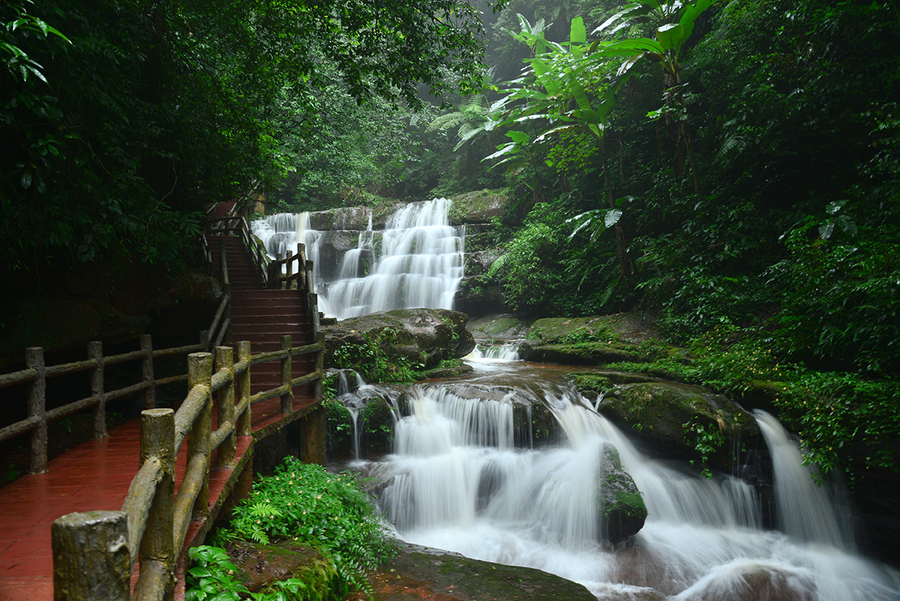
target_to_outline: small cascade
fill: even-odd
[[[313,262],[313,274],[320,308],[327,316],[342,319],[384,310],[414,308],[452,308],[454,295],[463,276],[463,261],[465,228],[449,226],[450,200],[442,198],[422,203],[411,203],[398,210],[387,220],[384,231],[373,231],[371,213],[368,209],[368,228],[362,231],[336,229],[333,233],[310,229],[309,215],[274,215],[253,222],[253,233],[263,241],[271,257],[296,249],[297,240],[305,244],[308,259]],[[338,234],[357,236],[355,248],[345,248],[335,257],[336,248],[332,242],[326,257],[324,246]],[[340,228],[345,225],[338,223],[334,226]]]
[[[478,344],[469,355],[464,358],[468,361],[519,361],[518,344],[488,345]]]
[[[503,374],[482,373],[470,384],[445,383],[416,387],[403,406],[404,416],[396,422],[394,453],[372,468],[384,485],[379,504],[405,541],[450,550],[476,559],[538,568],[584,584],[600,599],[654,598],[660,594],[675,600],[795,599],[799,601],[896,601],[900,580],[896,572],[856,555],[841,535],[811,530],[794,531],[787,522],[781,531],[763,530],[760,503],[755,489],[741,479],[721,474],[709,479],[667,462],[646,456],[628,436],[595,411],[591,403],[566,384],[541,382],[527,375],[524,365],[518,379],[510,366]],[[606,444],[616,447],[624,469],[635,479],[649,513],[632,546],[613,547],[601,541],[605,526],[597,492],[603,486],[601,460]],[[812,483],[795,446],[789,441],[785,449],[771,441],[770,453],[792,467],[776,467],[776,493],[790,497],[782,521],[792,522],[795,511],[809,511],[815,520],[842,521],[840,510],[822,511],[813,507],[830,499],[812,500],[791,488]],[[565,438],[558,445],[531,448],[515,435],[515,393],[500,394],[511,377],[522,383],[521,395],[537,401],[552,414]],[[759,415],[761,427],[784,432],[771,416]],[[475,398],[480,386],[485,390],[484,399]],[[492,376],[504,385],[490,386]]]
[[[855,551],[855,544],[848,519],[840,519],[839,510],[842,506],[846,509],[845,514],[849,515],[845,496],[832,484],[819,485],[814,481],[811,466],[805,466],[799,445],[773,416],[757,409],[754,413],[772,455],[774,486],[778,528],[801,541],[832,546],[847,551]]]

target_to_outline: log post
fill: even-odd
[[[155,384],[153,358],[152,339],[150,334],[140,336],[140,343],[141,349],[144,353],[142,361],[142,379],[149,384],[144,394],[143,408],[146,410],[155,408]]]
[[[28,416],[37,418],[38,422],[31,434],[30,447],[30,458],[29,471],[33,474],[41,473],[47,471],[47,463],[48,429],[46,415],[46,377],[44,356],[42,347],[31,347],[26,350],[26,366],[37,371],[37,377],[29,384],[28,409]]]
[[[239,403],[243,403],[245,399],[248,400],[248,406],[236,425],[236,434],[239,436],[248,436],[252,434],[252,425],[251,406],[249,405],[250,391],[250,368],[248,367],[244,372],[236,377],[235,388]],[[237,344],[238,362],[249,361],[251,354],[251,346],[249,341],[239,341]]]
[[[323,398],[324,394],[324,379],[325,347],[325,336],[324,332],[316,332],[316,341],[323,346],[316,354],[315,365],[315,369],[321,376],[314,382],[313,398],[318,400]]]
[[[286,356],[281,359],[281,387],[287,386],[287,392],[281,396],[281,405],[280,409],[282,414],[288,414],[292,411],[293,401],[293,390],[291,386],[292,374],[292,357],[291,353],[292,343],[292,337],[289,335],[281,335],[281,350],[286,352]]]
[[[209,466],[212,395],[208,394],[204,401],[204,406],[187,436],[187,445],[188,461],[198,453],[206,456],[206,467],[194,507],[194,516],[199,517],[205,516],[209,509]],[[201,352],[188,354],[188,389],[192,390],[196,385],[202,385],[211,390],[212,360],[212,354]]]
[[[93,426],[94,438],[98,439],[107,437],[105,406],[106,400],[104,380],[104,373],[105,369],[102,345],[101,341],[93,341],[88,343],[88,358],[96,360],[97,363],[91,372],[91,386],[92,396],[97,400],[93,410]]]
[[[297,244],[298,264],[298,272],[297,289],[300,291],[309,291],[310,289],[309,274],[306,268],[307,260],[305,250],[305,246],[302,242]]]
[[[292,264],[293,254],[289,249],[286,253],[286,271],[285,288],[288,289],[291,287],[291,283],[290,279],[293,274],[293,262]]]
[[[234,401],[235,397],[233,376],[234,372],[233,351],[231,347],[221,346],[215,348],[215,372],[226,370],[232,377],[230,382],[216,393],[218,427],[221,428],[226,422],[232,424],[232,431],[219,446],[215,465],[215,469],[230,468],[235,468],[236,442],[234,418],[235,408]]]
[[[51,530],[53,562],[54,601],[118,601],[130,599],[131,557],[128,547],[127,515],[121,511],[91,511],[66,515],[55,520]]]
[[[163,475],[157,486],[149,512],[143,538],[140,542],[139,550],[141,574],[163,573],[163,591],[161,596],[153,595],[150,590],[160,585],[159,581],[154,582],[151,578],[141,579],[135,589],[135,598],[159,598],[169,601],[174,600],[175,578],[175,566],[178,553],[175,548],[173,531],[174,505],[175,453],[174,449],[175,433],[174,411],[168,408],[144,410],[141,415],[141,445],[139,465],[155,457],[160,461]]]

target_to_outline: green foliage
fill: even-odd
[[[882,467],[892,469],[899,468],[894,443],[900,435],[900,383],[895,379],[875,379],[848,372],[817,372],[800,365],[780,360],[772,339],[760,339],[760,332],[722,325],[700,338],[690,348],[690,358],[669,358],[646,364],[620,363],[608,367],[632,371],[644,371],[691,383],[701,384],[739,399],[759,389],[777,391],[772,399],[783,419],[800,435],[806,451],[805,461],[816,464],[822,473],[837,469],[848,471],[854,468]],[[716,449],[715,433],[689,423],[684,426],[696,436],[697,449],[707,456]]]
[[[288,458],[271,477],[262,478],[255,482],[252,496],[236,506],[229,534],[235,537],[265,543],[275,540],[293,539],[321,550],[333,560],[341,577],[355,589],[367,590],[366,574],[394,554],[395,550],[383,521],[375,515],[372,502],[362,489],[356,475],[348,473],[332,474],[319,465],[304,464],[293,458]]]
[[[235,576],[237,569],[224,549],[211,546],[190,547],[189,552],[190,558],[194,565],[187,573],[185,597],[186,601],[239,601],[242,595],[249,595],[249,591]]]
[[[258,601],[338,601],[346,595],[346,591],[340,586],[333,588],[336,583],[330,581],[308,582],[301,578],[293,577],[274,582],[261,592],[251,593],[235,576],[237,569],[224,549],[212,546],[201,546],[190,548],[189,554],[194,566],[187,573],[185,595],[186,601],[236,601],[248,598]],[[319,574],[314,570],[312,576],[321,576],[323,580],[330,580],[327,574]]]
[[[293,183],[305,194],[321,195],[344,186],[364,186],[385,193],[397,180],[412,149],[400,124],[384,125],[399,115],[389,105],[397,102],[420,107],[419,86],[437,94],[468,88],[481,79],[479,12],[462,0],[397,1],[381,6],[363,0],[289,3],[233,2],[154,3],[143,0],[84,2],[57,0],[35,4],[22,0],[0,7],[0,208],[5,218],[0,233],[6,242],[0,257],[7,271],[37,271],[69,261],[115,260],[176,265],[193,259],[201,212],[219,199],[246,199],[278,184],[292,169],[303,171]],[[341,138],[353,141],[336,166],[326,166],[330,148],[311,151]],[[372,102],[364,111],[355,104]]]
[[[853,373],[826,372],[806,372],[786,386],[783,394],[775,402],[802,439],[806,452],[804,460],[815,464],[824,473],[837,469],[847,469],[857,462],[859,467],[869,468],[880,467],[896,470],[898,466],[895,444],[900,436],[900,382],[870,380]]]
[[[705,424],[695,418],[682,425],[686,438],[693,440],[694,448],[699,455],[703,475],[708,478],[712,478],[712,473],[708,466],[709,460],[712,455],[721,449],[725,442],[724,437],[719,429],[711,424]]]
[[[334,358],[338,368],[352,369],[358,372],[366,382],[388,382],[407,383],[415,381],[425,366],[424,358],[420,357],[419,360],[411,360],[406,356],[394,351],[397,346],[403,345],[406,341],[402,340],[401,332],[393,328],[385,328],[381,330],[365,333],[363,345],[345,344],[336,350]]]
[[[774,283],[784,290],[777,332],[787,352],[804,359],[824,361],[826,365],[850,365],[862,371],[896,373],[900,370],[900,246],[896,242],[900,237],[900,227],[895,223],[884,223],[885,212],[877,216],[879,223],[873,223],[855,207],[842,202],[829,204],[827,217],[808,217],[787,234],[788,257],[768,271]],[[859,227],[854,217],[861,216]],[[887,214],[892,210],[885,206]]]

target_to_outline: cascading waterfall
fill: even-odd
[[[573,388],[544,386],[540,393],[566,434],[567,442],[561,446],[537,449],[517,447],[513,439],[513,409],[507,400],[460,398],[444,384],[414,389],[407,414],[395,426],[395,453],[375,468],[387,482],[379,503],[402,537],[409,542],[455,551],[476,559],[538,568],[584,584],[600,599],[635,599],[652,589],[677,600],[795,599],[799,601],[897,600],[898,580],[894,571],[856,555],[847,538],[824,533],[843,531],[839,524],[842,514],[811,509],[812,501],[784,502],[780,521],[787,525],[803,520],[803,513],[812,512],[817,527],[801,532],[763,530],[760,503],[754,488],[736,477],[708,479],[647,457],[622,432],[595,411]],[[598,541],[598,495],[601,448],[612,443],[618,450],[624,468],[634,478],[648,508],[648,519],[632,544],[620,549]],[[785,479],[810,478],[806,469],[776,467],[775,487],[792,487]],[[787,464],[799,465],[799,452],[791,445],[769,449]],[[783,429],[771,416],[759,415],[760,426],[791,443]]]
[[[324,232],[310,229],[308,214],[294,215],[284,214],[274,215],[253,222],[253,233],[263,241],[268,253],[273,257],[295,249],[298,240],[305,244],[308,259],[313,261],[314,277],[320,308],[327,316],[343,319],[385,310],[412,308],[452,308],[453,298],[463,275],[463,260],[465,228],[449,226],[450,200],[441,198],[422,203],[411,203],[400,209],[389,218],[383,231],[373,231],[370,212],[368,229],[359,233],[356,247],[345,251],[339,261],[339,267],[333,280],[325,277],[321,268],[321,246],[326,238]]]

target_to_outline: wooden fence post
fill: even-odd
[[[150,334],[140,336],[140,347],[144,354],[142,361],[142,379],[149,384],[144,393],[143,409],[147,410],[155,408],[155,386],[152,342],[152,338]]]
[[[141,434],[140,465],[155,457],[160,461],[163,475],[157,486],[149,511],[143,538],[140,542],[139,552],[141,573],[163,572],[164,590],[162,596],[154,595],[151,589],[159,584],[151,578],[141,579],[135,589],[135,598],[140,599],[160,598],[169,601],[173,601],[175,584],[175,566],[178,553],[175,548],[173,527],[174,517],[174,502],[175,454],[174,450],[175,432],[174,410],[166,408],[144,410],[141,415]]]
[[[51,529],[53,562],[54,601],[118,601],[130,599],[131,557],[128,545],[127,515],[121,511],[91,511],[65,515],[54,521]]]
[[[197,454],[205,455],[207,465],[194,506],[196,517],[204,516],[208,513],[209,501],[209,466],[212,397],[210,393],[204,401],[204,406],[188,435],[187,442],[188,463]],[[211,353],[202,352],[188,354],[188,391],[192,390],[197,385],[203,385],[211,390],[212,358]]]
[[[250,370],[249,366],[244,372],[236,377],[235,388],[239,403],[243,403],[246,398],[248,402],[247,408],[236,425],[236,434],[239,436],[248,436],[252,434],[252,417],[251,412],[252,408],[249,404],[250,392]],[[251,346],[249,341],[239,341],[237,344],[238,362],[249,361],[251,354]]]
[[[41,473],[47,471],[47,457],[48,435],[46,413],[46,378],[44,357],[42,347],[31,347],[26,349],[26,366],[37,371],[37,377],[29,384],[28,411],[29,417],[34,417],[39,420],[31,435],[30,446],[30,460],[29,471],[33,474]]]
[[[302,242],[297,244],[298,264],[298,271],[297,290],[308,292],[312,289],[308,278],[309,275],[306,269],[307,260],[305,250],[305,246]]]
[[[292,339],[291,335],[281,335],[281,350],[287,352],[285,357],[281,359],[281,386],[288,386],[287,392],[281,396],[280,410],[282,414],[288,414],[292,411],[293,401],[293,390],[291,386],[292,374],[292,356],[290,352],[292,347]]]
[[[286,253],[286,261],[285,288],[289,290],[292,285],[290,279],[293,274],[293,266],[292,262],[293,254],[289,249]]]
[[[235,397],[234,390],[235,382],[233,381],[234,371],[233,351],[231,347],[221,346],[215,348],[215,371],[227,370],[232,377],[230,382],[216,393],[218,424],[220,429],[226,422],[231,423],[233,428],[232,433],[228,435],[218,448],[217,458],[215,466],[218,469],[235,467],[236,445],[236,428],[234,415],[235,411],[234,401]]]
[[[107,436],[105,406],[106,398],[105,394],[104,375],[105,368],[103,355],[102,342],[98,341],[93,341],[88,343],[88,358],[96,360],[97,364],[91,372],[91,387],[92,395],[98,400],[93,409],[93,426],[94,438],[99,439]]]

